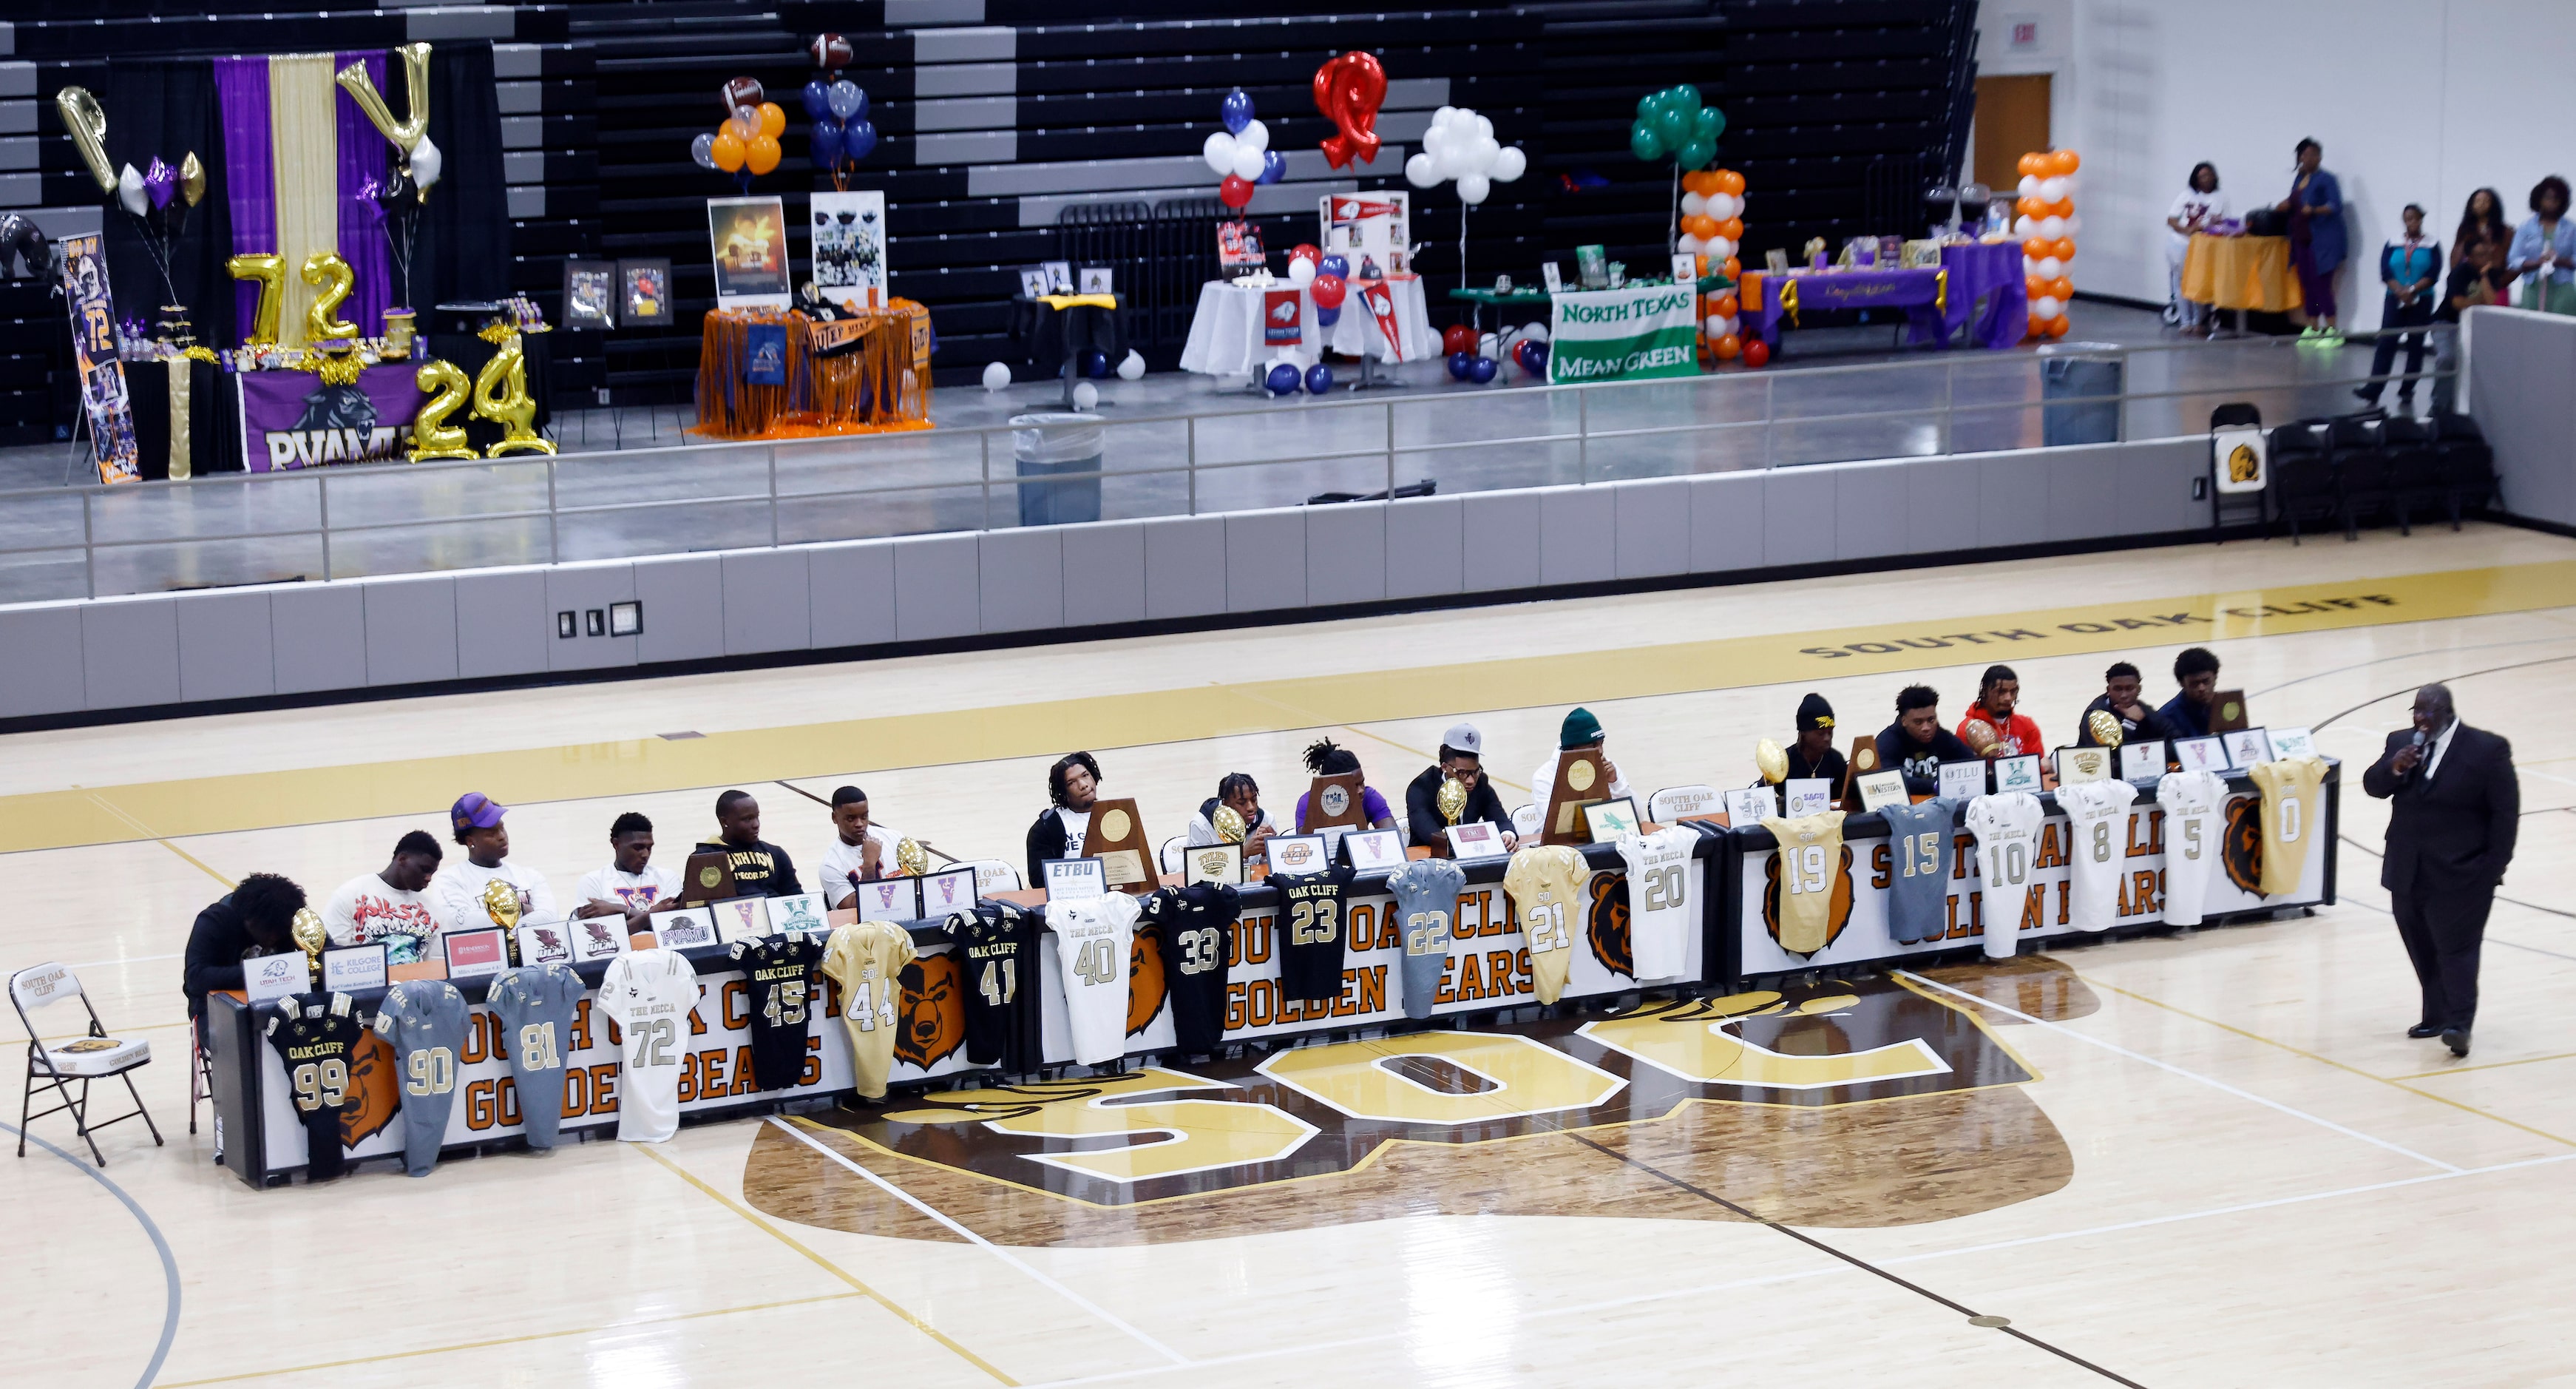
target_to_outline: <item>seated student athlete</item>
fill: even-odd
[[[1939,768],[1942,763],[1977,761],[1978,756],[1965,742],[1940,726],[1937,692],[1927,685],[1907,685],[1895,698],[1896,721],[1876,736],[1876,746],[1882,766],[1901,771],[1908,794],[1933,795],[1939,791]]]

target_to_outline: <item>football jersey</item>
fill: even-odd
[[[2114,924],[2125,862],[2129,809],[2136,796],[2136,786],[2121,780],[2108,780],[2058,788],[2057,805],[2069,818],[2070,901],[2069,922],[2074,930],[2098,931]]]
[[[1354,870],[1343,864],[1310,875],[1274,874],[1266,880],[1278,893],[1280,985],[1287,998],[1301,1000],[1336,1000],[1343,992],[1345,936],[1343,919],[1347,888],[1355,877]]]
[[[1591,871],[1581,852],[1565,845],[1534,845],[1517,850],[1510,859],[1502,882],[1514,906],[1529,954],[1534,987],[1540,1003],[1554,1004],[1560,998],[1570,969],[1572,928],[1579,922],[1583,890]]]
[[[1155,925],[1177,1046],[1186,1053],[1212,1052],[1223,1040],[1232,939],[1240,908],[1239,892],[1230,885],[1203,883],[1180,889],[1163,888],[1147,899],[1140,918]]]
[[[2219,814],[2229,796],[2225,780],[2217,774],[2203,770],[2167,773],[2161,780],[2155,796],[2165,815],[2162,837],[2165,867],[2163,921],[2177,925],[2197,925],[2203,920],[2211,873],[2221,851],[2223,820]]]
[[[413,980],[394,983],[378,1006],[374,1029],[391,1044],[397,1062],[406,1169],[412,1177],[424,1177],[434,1169],[447,1130],[470,1009],[461,991],[445,980]]]
[[[1132,932],[1142,904],[1134,895],[1113,891],[1097,899],[1049,901],[1046,905],[1047,926],[1054,933],[1074,1060],[1085,1065],[1100,1065],[1123,1056],[1130,985]]]
[[[2036,856],[2036,843],[2044,814],[2037,797],[2025,791],[1978,797],[1968,805],[1966,826],[1976,838],[1982,895],[1983,947],[1988,958],[2010,958],[2014,953]]]
[[[1615,843],[1626,865],[1632,978],[1639,980],[1665,979],[1685,971],[1688,934],[1696,920],[1693,851],[1701,837],[1697,831],[1676,824],[1649,835],[1623,834]]]
[[[1037,991],[1028,972],[1034,965],[1035,915],[1018,906],[995,901],[979,901],[973,910],[950,914],[946,922],[965,972],[965,1045],[969,1062],[979,1065],[998,1065],[1011,1074],[1032,1071],[1043,1064]]]
[[[812,934],[796,932],[737,942],[729,952],[744,970],[748,993],[750,1046],[755,1084],[764,1091],[794,1088],[801,1083],[808,1050],[814,967],[823,958],[824,942]]]
[[[1794,819],[1766,815],[1760,822],[1775,838],[1777,939],[1783,950],[1811,955],[1827,946],[1832,934],[1832,900],[1841,871],[1841,826],[1846,812],[1830,810]]]
[[[885,1097],[902,1015],[900,972],[918,957],[908,932],[902,926],[882,920],[842,926],[833,931],[822,958],[822,970],[841,990],[841,1013],[851,1048],[855,1093],[872,1102]]]
[[[1949,927],[1948,892],[1953,873],[1956,801],[1938,799],[1915,804],[1886,806],[1878,812],[1889,826],[1890,881],[1886,903],[1887,925],[1892,942],[1910,945],[1943,939]]]
[[[1405,862],[1386,880],[1402,925],[1403,952],[1399,966],[1401,1004],[1407,1018],[1421,1019],[1431,1016],[1438,987],[1449,957],[1458,897],[1466,883],[1463,870],[1453,859],[1427,858]]]
[[[510,1063],[524,1135],[530,1149],[545,1150],[555,1146],[563,1116],[566,1071],[564,1057],[570,1048],[578,1006],[587,989],[580,976],[568,966],[551,964],[516,968],[497,975],[487,993],[486,1004],[501,1025],[501,1043]]]
[[[2323,760],[2312,755],[2257,764],[2247,773],[2261,795],[2263,849],[2259,879],[2260,892],[2266,897],[2298,892],[2301,883],[2310,835],[2319,825],[2318,808],[2319,790],[2329,770]]]
[[[346,1167],[340,1127],[343,1110],[357,1097],[351,1072],[356,1047],[364,1034],[348,994],[300,993],[278,1001],[265,1032],[286,1070],[290,1099],[306,1131],[308,1146],[307,1179],[326,1180],[340,1176]]]
[[[675,950],[657,948],[620,955],[609,963],[598,992],[598,1008],[619,1026],[622,1042],[618,1137],[622,1141],[662,1142],[672,1137],[679,1127],[678,1087],[690,1037],[689,1016],[701,992],[693,964]]]

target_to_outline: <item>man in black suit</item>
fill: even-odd
[[[2394,916],[2422,988],[2422,1019],[2407,1035],[2419,1039],[2438,1035],[2456,1056],[2467,1056],[2475,1011],[2480,948],[2493,897],[2514,850],[2519,814],[2518,782],[2507,739],[2459,722],[2447,687],[2434,683],[2420,689],[2413,705],[2411,729],[2390,733],[2382,756],[2362,776],[2368,795],[2392,801],[2381,882],[2392,894]]]

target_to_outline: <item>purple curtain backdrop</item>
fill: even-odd
[[[276,216],[270,122],[269,67],[265,56],[214,58],[214,69],[224,140],[224,184],[232,230],[232,255],[275,252]],[[245,335],[255,320],[260,287],[256,280],[237,282],[237,322]]]
[[[356,202],[360,188],[370,180],[383,181],[389,169],[390,146],[344,89],[336,92],[337,192],[337,236],[339,252],[354,270],[355,284],[340,314],[366,337],[381,337],[383,311],[397,306],[391,255],[382,222]],[[362,59],[370,79],[380,94],[386,90],[386,53],[382,49],[338,53],[334,72]]]

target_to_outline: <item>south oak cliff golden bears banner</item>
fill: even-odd
[[[1951,870],[1944,900],[1946,931],[1915,942],[1899,941],[1891,930],[1888,904],[1896,866],[1884,823],[1876,815],[1853,815],[1844,821],[1840,853],[1826,866],[1832,876],[1825,944],[1811,955],[1788,950],[1780,942],[1780,860],[1767,834],[1729,840],[1742,855],[1722,930],[1737,940],[1739,977],[1748,978],[1958,950],[1982,943],[1985,932],[2007,918],[2020,941],[2100,934],[2072,925],[2071,820],[2046,797],[2047,814],[2040,827],[2028,886],[2010,903],[1989,901],[1980,874],[1975,838],[1963,824],[1953,831]],[[2296,892],[2266,897],[2259,892],[2264,846],[2261,799],[2241,773],[2229,775],[2229,793],[2214,818],[2219,826],[2218,862],[2206,878],[2201,920],[2213,922],[2232,914],[2332,901],[2332,845],[2339,822],[2339,782],[2328,782],[2321,795],[2325,811],[2319,831],[2300,835],[2306,855]],[[2166,919],[2167,821],[2150,786],[2113,826],[2120,867],[2109,932],[2159,923]]]

